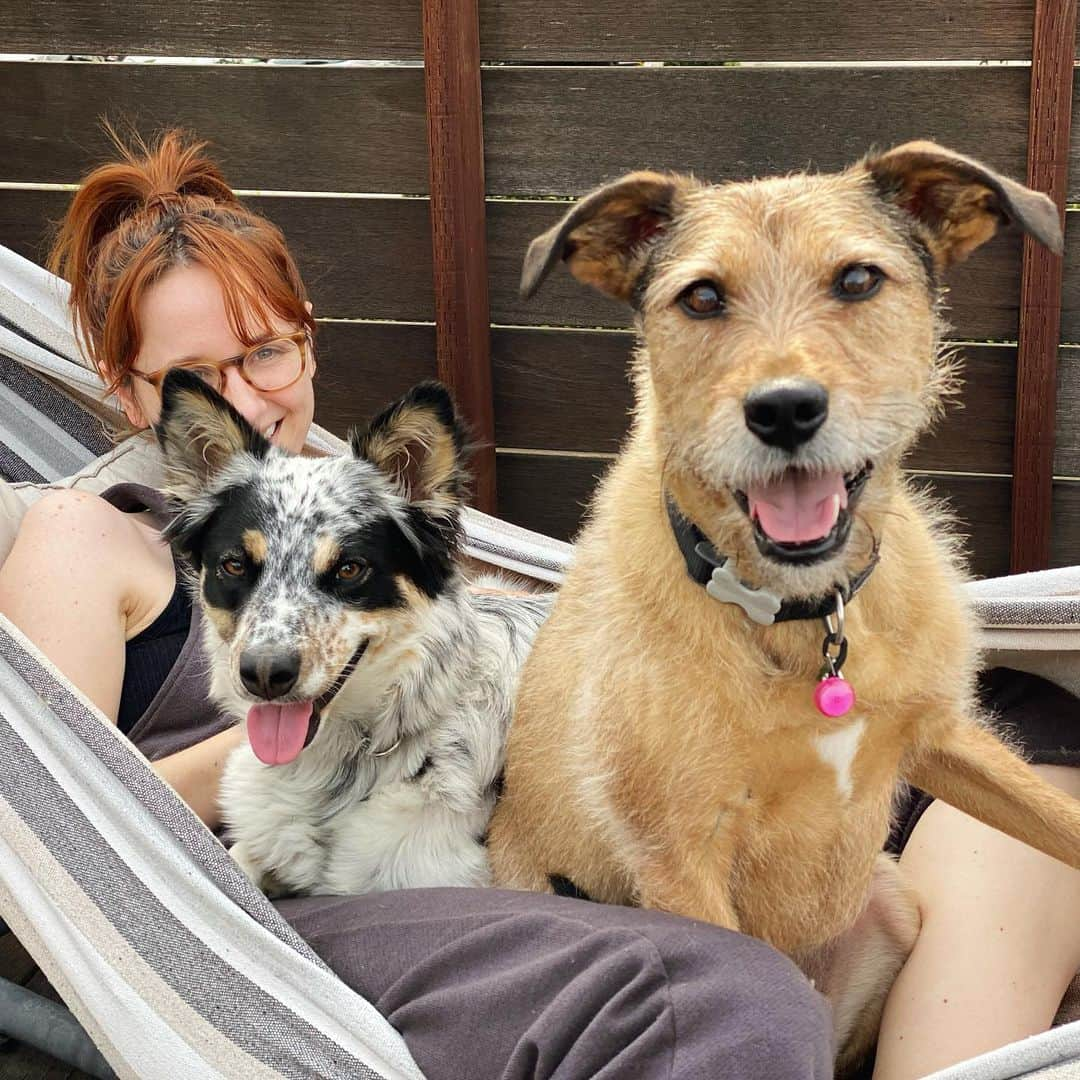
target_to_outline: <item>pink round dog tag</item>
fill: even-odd
[[[830,717],[839,717],[845,715],[853,706],[855,702],[855,693],[851,684],[841,676],[827,676],[819,681],[814,693],[814,704],[823,715]]]

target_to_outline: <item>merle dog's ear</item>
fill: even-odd
[[[390,478],[398,492],[411,503],[433,514],[444,515],[456,510],[465,498],[468,476],[465,464],[465,428],[458,416],[448,390],[440,383],[432,381],[419,384],[377,416],[366,429],[350,432],[350,444],[354,455],[372,462]]]
[[[591,193],[574,205],[558,224],[532,241],[525,257],[520,287],[522,298],[531,297],[558,262],[563,259],[576,278],[617,299],[631,300],[652,246],[674,218],[678,194],[697,185],[687,177],[642,171],[632,173]]]
[[[999,224],[1014,222],[1057,254],[1064,248],[1059,212],[1050,198],[995,172],[981,163],[929,141],[913,141],[863,161],[880,194],[912,216],[921,225],[936,268],[940,271],[963,259],[993,236]]]
[[[224,398],[195,375],[182,369],[172,369],[163,380],[161,414],[155,429],[166,464],[168,490],[176,497],[185,501],[197,495],[235,454],[246,452],[263,458],[272,445],[246,421]]]

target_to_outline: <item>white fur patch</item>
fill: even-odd
[[[865,719],[861,718],[841,729],[827,734],[815,736],[812,741],[821,760],[835,769],[837,777],[837,789],[845,799],[850,799],[853,793],[852,776],[852,767],[866,723]]]

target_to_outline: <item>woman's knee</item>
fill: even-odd
[[[825,999],[789,959],[756,938],[702,926],[680,947],[665,950],[677,1035],[674,1077],[718,1076],[776,1080],[824,1080],[833,1076],[833,1046],[831,1012]]]

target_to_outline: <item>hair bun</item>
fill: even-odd
[[[139,140],[133,149],[126,147],[116,140],[126,163],[138,176],[142,204],[146,209],[173,212],[188,198],[206,198],[217,204],[237,204],[237,199],[216,165],[203,153],[207,143],[193,140],[179,129],[173,129],[163,134],[154,146],[148,147]]]
[[[83,180],[61,224],[48,261],[49,269],[67,279],[72,286],[71,304],[81,336],[93,338],[103,324],[109,291],[104,285],[107,265],[119,259],[122,264],[159,225],[163,218],[190,209],[199,213],[216,206],[241,209],[239,202],[215,163],[204,154],[206,142],[198,141],[180,129],[167,130],[150,145],[134,134],[125,140],[108,124],[104,126],[118,152],[118,159],[93,169]]]

